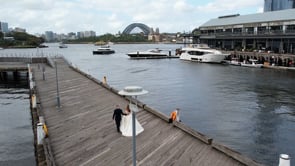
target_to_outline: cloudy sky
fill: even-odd
[[[42,34],[46,31],[52,31],[58,33],[65,33],[92,30],[98,35],[109,33],[115,34],[124,30],[130,23],[143,23],[150,27],[159,28],[160,32],[188,32],[210,20],[219,16],[239,13],[241,15],[257,13],[263,11],[263,6],[264,0],[239,0],[235,1],[231,0],[0,0],[0,21],[8,23],[10,28],[18,27],[25,28],[27,32],[33,34],[38,33]]]

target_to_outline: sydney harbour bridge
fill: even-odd
[[[125,30],[121,33],[125,34],[129,34],[131,33],[133,29],[138,28],[139,28],[143,31],[144,35],[149,35],[151,33],[152,29],[152,28],[142,23],[133,23],[129,25],[124,29]],[[198,32],[198,28],[195,29],[191,32],[193,33],[187,34],[186,35],[192,36],[192,34],[194,34],[197,30]]]
[[[128,25],[124,30],[122,33],[125,34],[130,34],[133,29],[138,28],[139,28],[143,31],[144,35],[149,35],[151,31],[151,28],[146,25],[142,23],[135,23]]]

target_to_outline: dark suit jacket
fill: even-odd
[[[120,121],[121,119],[121,115],[128,115],[124,113],[123,113],[122,109],[118,108],[116,110],[115,108],[113,115],[113,119],[117,120],[115,121]]]

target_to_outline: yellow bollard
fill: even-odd
[[[43,125],[43,129],[45,136],[46,139],[48,136],[48,130],[46,124]]]
[[[107,84],[107,80],[105,75],[103,78],[103,84]]]

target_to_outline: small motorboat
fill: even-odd
[[[262,68],[263,66],[263,64],[259,64],[258,61],[259,60],[253,59],[249,59],[249,63],[246,62],[246,60],[243,60],[245,61],[241,63],[241,66],[246,67],[247,67]]]
[[[60,43],[59,46],[59,48],[67,48],[67,45],[63,44],[65,43]]]
[[[93,54],[112,54],[116,52],[108,46],[103,46],[97,49],[98,50],[93,51]]]
[[[224,60],[223,63],[228,65],[241,66],[241,63],[238,58],[232,58],[229,60]]]

